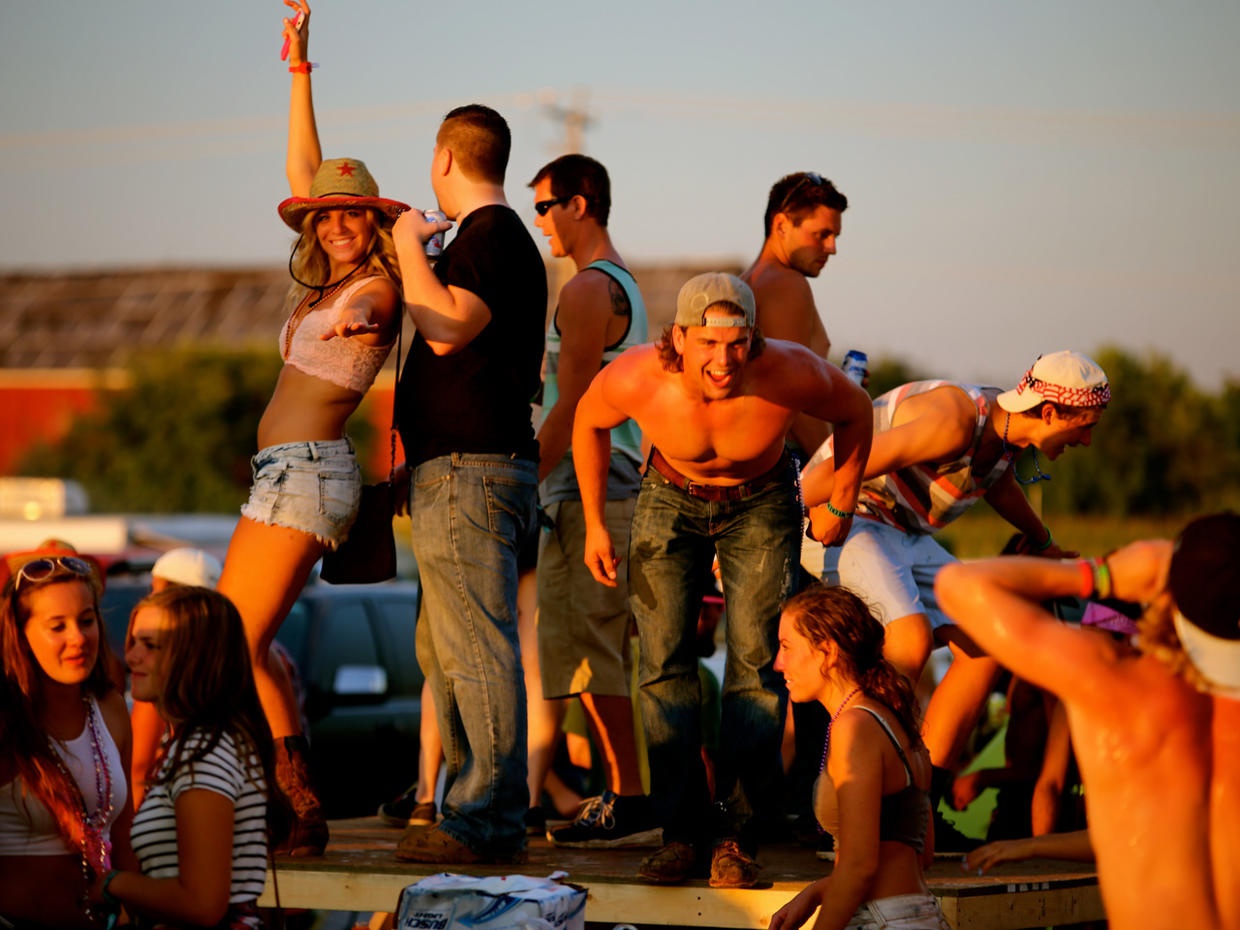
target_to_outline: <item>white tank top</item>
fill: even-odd
[[[31,794],[23,794],[22,779],[16,778],[0,787],[0,856],[9,855],[44,856],[79,854],[80,850],[70,847],[49,810]],[[90,726],[88,720],[78,737],[67,741],[51,740],[81,791],[89,812],[100,810],[101,805],[97,790]],[[128,782],[118,750],[95,698],[91,695],[90,704],[98,725],[101,747],[111,784],[111,815],[104,829],[105,838],[109,835],[113,824],[119,816],[128,794]]]

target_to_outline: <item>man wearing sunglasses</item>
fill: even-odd
[[[771,187],[764,217],[765,240],[757,260],[741,277],[752,288],[757,306],[757,325],[765,337],[798,342],[825,359],[831,344],[814,300],[808,279],[817,277],[836,250],[836,241],[842,231],[842,215],[849,201],[830,181],[813,172],[797,172],[783,177]],[[803,415],[794,423],[792,435],[807,455],[819,447],[828,434],[824,423]]]
[[[607,226],[611,204],[608,172],[601,163],[582,154],[567,154],[540,168],[532,182],[537,226],[548,239],[552,256],[571,258],[578,273],[562,287],[546,339],[543,405],[547,413],[539,431],[541,502],[553,527],[541,535],[538,565],[540,661],[544,698],[579,697],[607,768],[607,791],[586,803],[572,824],[547,832],[552,843],[577,848],[599,848],[636,845],[655,839],[659,833],[641,783],[629,690],[630,670],[628,589],[623,571],[616,589],[595,584],[583,561],[585,522],[570,449],[573,418],[577,403],[597,371],[624,351],[647,341],[647,319],[642,295],[611,240]],[[641,479],[642,454],[640,429],[630,421],[612,430],[604,512],[617,546],[627,551],[630,524]]]

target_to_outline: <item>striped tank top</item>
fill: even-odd
[[[932,534],[958,518],[986,493],[1011,465],[1014,453],[1005,451],[984,474],[974,474],[972,463],[983,436],[984,425],[1001,389],[939,380],[905,383],[874,400],[874,435],[890,429],[896,409],[905,399],[945,386],[957,387],[968,395],[977,410],[972,440],[966,452],[953,462],[940,464],[926,463],[914,465],[864,481],[858,501],[857,516],[881,522],[910,533]]]

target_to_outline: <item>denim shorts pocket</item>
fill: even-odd
[[[273,484],[277,486],[282,482],[290,467],[290,463],[282,457],[260,454],[251,458],[252,482],[256,484],[260,482]]]
[[[336,522],[342,524],[351,524],[360,500],[360,483],[354,470],[318,470],[318,508],[321,515],[336,517]]]

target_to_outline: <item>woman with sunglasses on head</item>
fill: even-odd
[[[268,854],[268,787],[273,771],[271,737],[255,687],[244,627],[235,607],[223,596],[206,588],[178,585],[147,596],[132,611],[126,637],[126,657],[134,700],[153,703],[171,730],[148,774],[148,789],[133,820],[131,839],[140,868],[110,870],[95,881],[91,897],[101,907],[124,910],[144,926],[255,928],[262,926],[255,903],[264,886]]]
[[[880,927],[907,930],[945,930],[948,926],[924,881],[922,869],[930,860],[930,760],[919,736],[915,697],[909,683],[883,656],[884,629],[861,600],[848,589],[815,584],[786,602],[779,622],[779,649],[774,667],[784,674],[790,701],[819,701],[831,715],[813,805],[820,827],[835,836],[835,865],[831,874],[809,885],[771,918],[770,930],[797,930],[819,908],[816,930],[866,930]]]
[[[309,8],[303,0],[285,0],[303,21],[284,19],[283,34],[289,42],[292,78],[287,169],[292,197],[279,204],[280,217],[299,234],[288,264],[293,278],[287,301],[290,314],[278,341],[285,364],[259,426],[257,455],[253,459],[254,484],[231,542],[218,589],[235,603],[246,627],[259,695],[275,739],[278,787],[289,799],[296,818],[283,847],[293,854],[321,854],[328,839],[320,804],[309,783],[305,741],[290,687],[269,658],[269,646],[317,560],[344,541],[357,514],[362,478],[345,426],[396,342],[402,313],[397,262],[390,232],[392,221],[408,205],[378,197],[378,187],[363,163],[351,158],[322,159],[313,110],[307,49]]]
[[[102,928],[107,915],[91,904],[88,893],[92,880],[113,866],[135,863],[128,839],[132,811],[126,777],[130,754],[128,714],[122,696],[111,684],[106,670],[110,653],[101,627],[97,580],[90,563],[72,556],[37,558],[18,567],[0,594],[0,648],[4,672],[0,685],[0,918],[17,927]]]

